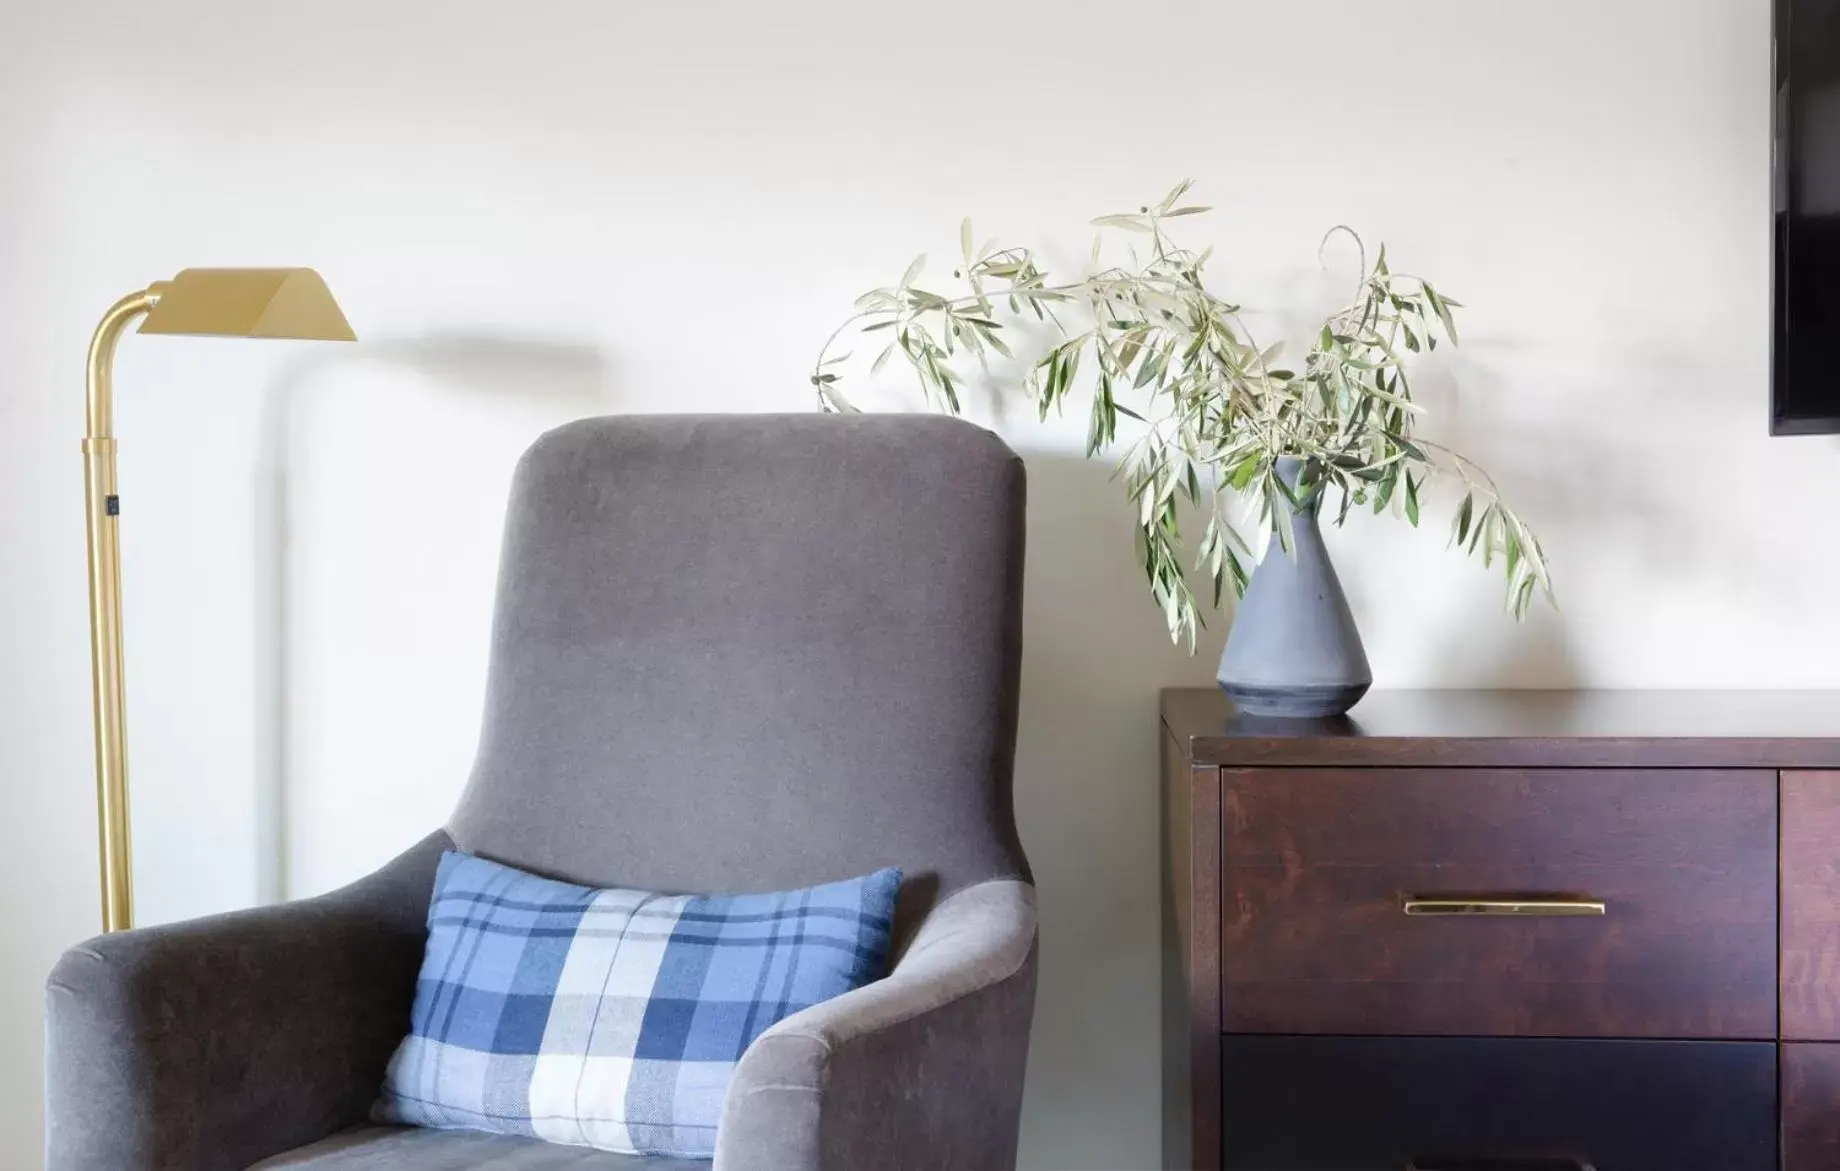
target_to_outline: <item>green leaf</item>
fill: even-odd
[[[961,249],[965,264],[970,265],[973,260],[973,239],[972,220],[967,217],[961,221],[960,235]]]
[[[1193,185],[1193,179],[1184,179],[1171,189],[1158,206],[1158,211],[1162,212],[1173,206]]]
[[[1140,215],[1104,215],[1091,221],[1094,226],[1118,228],[1148,234],[1153,231]]]
[[[1185,206],[1161,213],[1164,218],[1169,218],[1206,213],[1213,209],[1209,206]]]
[[[1121,372],[1129,370],[1139,355],[1142,349],[1142,344],[1135,332],[1126,335],[1117,352],[1117,363]]]
[[[870,371],[872,375],[878,373],[886,363],[897,347],[892,343],[884,348],[872,364]]]
[[[927,259],[926,254],[922,253],[913,260],[905,271],[900,283],[900,287],[905,288],[923,271]]]
[[[848,414],[859,413],[857,408],[833,385],[818,387],[818,394],[822,412],[828,414]]]
[[[1139,389],[1158,378],[1166,362],[1166,355],[1159,351],[1144,358],[1133,381],[1133,389]]]
[[[1074,380],[1079,365],[1082,349],[1081,344],[1077,341],[1062,347],[1065,354],[1063,361],[1063,367],[1064,371],[1062,393],[1064,394]]]
[[[1138,492],[1139,512],[1139,524],[1147,528],[1152,525],[1157,504],[1156,481],[1153,476],[1143,482]],[[1154,551],[1154,543],[1150,547]]]
[[[961,405],[956,392],[956,386],[957,380],[950,370],[939,366],[935,366],[935,373],[947,403],[948,410],[954,415],[961,414]]]
[[[1385,437],[1408,456],[1422,463],[1430,463],[1429,459],[1422,450],[1408,439],[1395,428],[1389,427],[1382,432]]]
[[[1243,597],[1250,582],[1250,573],[1241,558],[1233,549],[1229,548],[1226,555],[1228,569],[1230,573],[1236,596]]]
[[[1285,504],[1292,499],[1288,490],[1274,473],[1266,477],[1265,507],[1270,516],[1275,536],[1285,557],[1294,557],[1294,534],[1292,522],[1292,510]]]
[[[1426,298],[1431,304],[1439,319],[1449,340],[1454,344],[1459,344],[1459,339],[1453,316],[1450,311],[1450,303],[1437,293],[1428,282],[1422,282]]]
[[[1466,494],[1461,504],[1455,523],[1456,532],[1455,543],[1461,545],[1465,543],[1468,537],[1472,519],[1473,501],[1473,494]]]
[[[1489,537],[1494,521],[1495,507],[1493,503],[1486,506],[1474,525],[1466,551],[1471,554],[1475,553],[1479,544],[1482,548],[1485,568],[1489,566],[1491,555],[1491,542]]]

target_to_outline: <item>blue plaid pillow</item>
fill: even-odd
[[[722,1103],[736,1063],[755,1037],[782,1018],[882,977],[901,872],[888,868],[860,878],[784,893],[709,897],[593,889],[550,880],[452,850],[440,862],[428,921],[430,934],[412,1011],[411,1032],[392,1058],[373,1117],[378,1121],[519,1135],[625,1153],[711,1157]]]

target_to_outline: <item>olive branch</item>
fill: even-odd
[[[955,414],[962,412],[960,358],[1015,360],[1004,319],[1038,321],[1054,340],[1029,366],[1022,385],[1042,417],[1062,409],[1077,385],[1091,390],[1085,454],[1106,453],[1117,441],[1120,415],[1142,424],[1118,462],[1127,495],[1136,507],[1136,544],[1151,590],[1174,640],[1193,650],[1203,619],[1186,571],[1190,565],[1211,582],[1215,607],[1228,587],[1243,596],[1255,557],[1246,527],[1267,531],[1287,556],[1292,550],[1291,509],[1322,506],[1331,490],[1340,496],[1332,520],[1340,526],[1357,505],[1393,513],[1418,526],[1423,488],[1435,476],[1455,478],[1464,490],[1452,520],[1451,542],[1505,575],[1507,607],[1523,618],[1536,594],[1553,594],[1545,554],[1536,535],[1503,500],[1495,481],[1470,458],[1415,434],[1423,408],[1412,400],[1407,356],[1458,343],[1453,301],[1425,279],[1391,271],[1383,245],[1370,267],[1364,243],[1352,229],[1340,225],[1325,235],[1319,257],[1332,239],[1345,234],[1359,248],[1361,276],[1351,302],[1326,318],[1298,367],[1282,363],[1283,345],[1258,346],[1237,305],[1209,292],[1202,277],[1213,250],[1191,251],[1169,237],[1168,222],[1211,210],[1180,203],[1192,184],[1183,181],[1153,208],[1097,218],[1089,276],[1053,283],[1032,250],[990,242],[974,249],[971,220],[960,224],[961,263],[951,275],[965,290],[950,297],[918,286],[927,257],[916,258],[895,285],[868,291],[820,349],[810,380],[826,412],[855,411],[839,388],[847,355],[832,352],[847,332],[888,339],[871,366],[872,374],[898,355],[912,367],[929,402]],[[1144,237],[1125,266],[1100,266],[1105,231]],[[1207,518],[1190,560],[1180,526],[1179,497]],[[1294,491],[1277,472],[1280,457],[1299,457],[1306,468]],[[1232,501],[1243,501],[1245,517],[1234,519]]]

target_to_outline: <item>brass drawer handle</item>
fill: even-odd
[[[1607,904],[1601,900],[1572,897],[1482,898],[1450,898],[1407,896],[1403,902],[1404,913],[1409,916],[1581,917],[1606,915]]]
[[[1466,1158],[1462,1159],[1414,1159],[1407,1162],[1403,1171],[1596,1171],[1591,1163],[1581,1158]]]

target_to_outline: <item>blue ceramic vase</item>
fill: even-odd
[[[1220,686],[1242,714],[1258,716],[1319,718],[1343,715],[1369,690],[1373,677],[1355,621],[1323,540],[1318,517],[1323,493],[1318,488],[1302,507],[1292,508],[1293,553],[1286,556],[1275,533],[1237,608],[1216,676]],[[1294,494],[1305,465],[1299,458],[1280,458],[1277,472]]]

